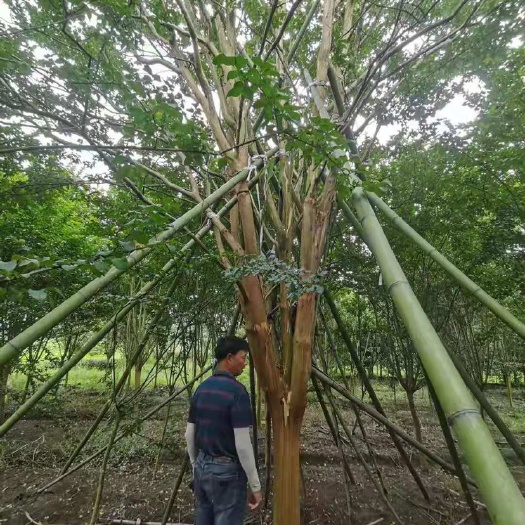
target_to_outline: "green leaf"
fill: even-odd
[[[107,263],[107,262],[99,260],[100,261],[96,261],[93,263],[93,267],[99,271],[99,272],[104,273],[110,268],[110,264]]]
[[[61,266],[62,269],[66,271],[70,271],[74,269],[78,268],[78,266],[77,264],[67,265],[69,264],[65,264]]]
[[[240,55],[236,56],[235,55],[235,60],[234,64],[237,69],[241,69],[248,65],[248,61],[244,56]]]
[[[213,58],[213,63],[216,65],[224,65],[235,66],[236,64],[236,58],[238,57],[232,56],[227,56],[223,54],[219,54]]]
[[[221,169],[226,168],[229,164],[229,159],[225,157],[220,157],[222,158],[218,159],[217,164],[218,168]]]
[[[139,243],[143,245],[147,244],[151,236],[144,232],[138,231],[139,230],[134,230],[128,235],[137,243]],[[154,220],[157,218],[153,216],[153,221],[156,223],[161,221]],[[164,222],[165,218],[161,217]],[[135,243],[135,248],[137,248],[137,246]]]
[[[135,250],[136,249],[136,245],[134,241],[119,241],[119,243],[123,249],[124,251],[131,252]]]
[[[46,290],[42,289],[38,290],[29,289],[28,292],[29,296],[39,301],[43,301],[47,299],[47,294]]]
[[[241,81],[237,81],[234,85],[232,89],[228,92],[227,97],[238,97],[242,95],[243,93],[244,87],[244,83]]]
[[[0,270],[8,271],[9,272],[13,271],[16,267],[17,265],[17,261],[13,260],[12,261],[4,262],[5,261],[0,261]]]
[[[112,265],[116,267],[118,269],[122,271],[128,270],[127,269],[131,266],[126,258],[112,258],[111,261]]]

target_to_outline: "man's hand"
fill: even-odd
[[[250,509],[250,510],[254,510],[260,506],[262,499],[262,493],[261,491],[253,492],[250,491],[248,497],[248,505]]]

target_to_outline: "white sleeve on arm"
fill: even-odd
[[[252,492],[257,492],[261,490],[261,486],[257,470],[250,436],[249,427],[243,428],[234,428],[235,445],[240,462],[247,476],[249,485]]]
[[[185,435],[188,453],[192,467],[194,466],[196,458],[195,435],[195,424],[188,422],[187,425]]]

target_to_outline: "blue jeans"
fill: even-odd
[[[193,525],[243,525],[247,504],[247,477],[238,460],[222,458],[215,458],[199,451],[194,470],[195,520]]]

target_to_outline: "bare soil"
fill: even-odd
[[[56,410],[44,410],[17,424],[0,443],[0,524],[16,525],[39,524],[71,525],[89,523],[101,462],[99,458],[41,493],[36,491],[58,476],[61,468],[91,422],[104,401],[86,392],[75,392],[75,402]],[[106,476],[99,523],[107,523],[119,519],[160,522],[180,469],[184,453],[182,440],[185,417],[185,404],[181,401],[171,409],[173,414],[155,473],[155,465],[164,423],[162,419],[151,421],[116,445]],[[395,521],[355,454],[347,444],[343,444],[356,482],[348,485],[348,501],[340,454],[332,439],[319,407],[313,402],[308,410],[304,426],[301,452],[304,490],[303,503],[304,524],[389,525]],[[408,451],[431,496],[430,502],[425,500],[383,428],[364,416],[368,438],[374,453],[371,458],[358,428],[354,434],[359,448],[374,473],[379,470],[388,494],[388,498],[404,524],[417,525],[441,524],[448,525],[473,524],[458,481],[408,447]],[[444,458],[449,459],[437,420],[429,406],[418,406],[425,444]],[[171,523],[192,523],[192,494],[188,487],[189,477],[187,473],[170,516]],[[406,403],[399,401],[386,406],[387,412],[394,421],[407,429],[411,428],[410,412]],[[86,457],[106,442],[112,423],[108,421],[81,457]],[[504,453],[521,487],[525,488],[525,470],[518,465],[513,455],[505,448]],[[271,511],[263,510],[247,517],[249,523],[271,523]],[[264,439],[259,438],[260,463],[264,465]],[[480,504],[479,512],[482,524],[491,523]],[[350,427],[355,419],[346,406],[345,413]],[[264,466],[261,467],[261,480],[265,479]],[[159,400],[152,394],[151,405]],[[480,496],[474,491],[475,500]]]

